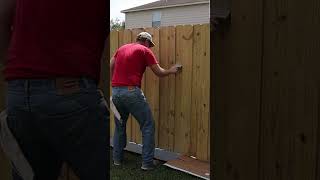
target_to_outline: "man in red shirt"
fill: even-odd
[[[0,55],[1,61],[4,65],[4,75],[8,85],[7,102],[7,124],[32,169],[35,180],[56,180],[59,176],[63,161],[67,163],[79,177],[82,180],[106,180],[109,166],[107,148],[109,139],[107,133],[109,113],[104,99],[97,87],[99,80],[101,58],[108,29],[107,8],[107,0],[101,0],[85,1],[81,0],[2,0],[0,4]],[[14,179],[19,179],[21,174],[19,170],[20,164],[16,163],[13,170]]]
[[[152,40],[152,36],[146,32],[142,32],[137,36],[136,43],[127,44],[119,48],[116,52],[110,63],[110,69],[112,80],[112,101],[120,115],[120,120],[115,116],[115,123],[116,125],[114,135],[113,160],[115,165],[120,165],[123,160],[123,151],[126,145],[127,140],[126,131],[126,124],[129,114],[131,113],[139,123],[142,134],[143,147],[142,150],[142,158],[143,160],[141,168],[144,170],[150,170],[154,169],[153,157],[154,157],[155,140],[154,135],[155,127],[154,122],[150,108],[141,89],[141,80],[146,69],[146,67],[150,67],[157,76],[162,77],[179,72],[182,66],[180,65],[175,65],[169,69],[163,69],[159,64],[150,48],[155,45]]]

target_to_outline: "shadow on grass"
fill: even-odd
[[[180,171],[177,171],[162,165],[166,162],[162,162],[155,170],[149,171],[145,171],[141,170],[141,155],[125,151],[125,160],[121,166],[117,166],[113,165],[112,158],[112,150],[111,148],[110,161],[110,174],[111,180],[127,180],[125,179],[132,180],[199,180],[202,178],[198,178]]]

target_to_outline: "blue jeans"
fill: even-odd
[[[117,118],[115,118],[115,129],[113,141],[114,146],[113,151],[113,159],[119,161],[123,161],[123,151],[126,146],[127,139],[126,130],[126,123],[130,112],[138,122],[142,133],[142,145],[143,143],[142,152],[142,160],[144,165],[148,165],[153,163],[154,152],[155,144],[155,139],[154,134],[155,130],[155,126],[151,110],[141,89],[137,87],[131,90],[128,90],[128,87],[112,87],[112,96],[114,104],[121,116],[122,122],[121,124]]]
[[[106,102],[103,96],[97,88],[97,86],[93,80],[82,78],[76,82],[78,86],[75,91],[64,94],[59,91],[55,80],[13,80],[8,82],[7,119],[9,127],[16,139],[33,170],[35,175],[34,180],[56,180],[60,174],[63,162],[66,162],[73,170],[81,180],[104,180],[108,178],[109,159],[108,152],[109,136],[107,131],[109,120],[109,112],[106,106]],[[14,179],[19,179],[16,173],[14,173]]]

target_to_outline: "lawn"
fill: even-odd
[[[125,154],[125,162],[120,166],[114,166],[112,160],[112,154],[110,157],[110,169],[111,174],[110,176],[112,180],[127,180],[125,179],[132,180],[184,180],[200,180],[200,178],[184,173],[183,172],[174,170],[163,165],[159,165],[155,170],[149,171],[144,171],[140,169],[141,165],[141,155],[133,153],[127,152]],[[162,164],[165,163],[164,161]],[[112,153],[112,148],[111,151]]]

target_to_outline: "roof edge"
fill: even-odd
[[[143,11],[157,9],[169,8],[174,7],[187,6],[191,5],[204,4],[209,4],[210,1],[201,1],[203,2],[188,3],[180,4],[172,5],[162,6],[147,8],[137,9],[131,10],[127,9],[129,10],[125,10],[119,11],[122,13],[135,12],[139,11]]]

